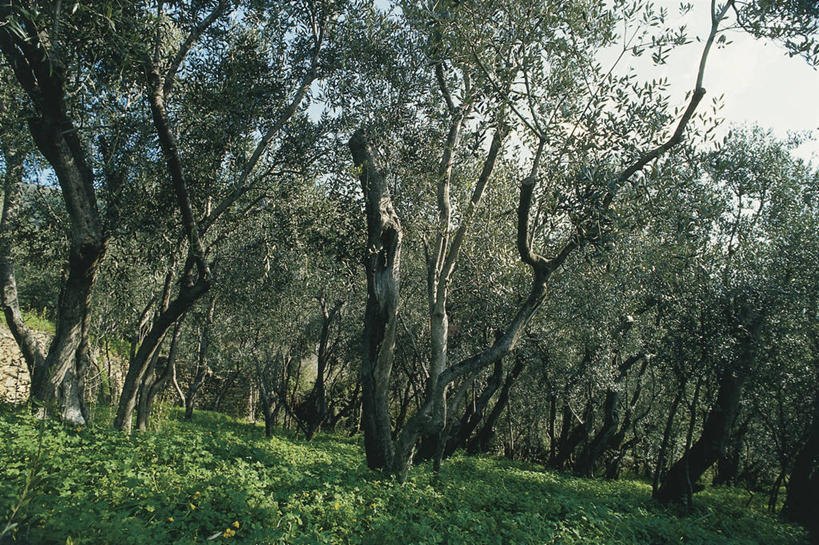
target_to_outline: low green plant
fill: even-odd
[[[54,322],[47,318],[44,311],[32,310],[24,310],[22,313],[24,323],[31,329],[44,332],[51,334],[55,333],[55,327]],[[0,324],[6,327],[7,323],[4,315],[0,313]]]
[[[681,517],[650,499],[650,486],[640,481],[603,481],[565,476],[530,465],[482,457],[457,456],[445,462],[437,475],[426,465],[414,469],[404,485],[366,468],[359,439],[322,434],[309,443],[283,433],[265,439],[262,428],[215,413],[199,412],[192,422],[183,421],[179,409],[173,407],[161,430],[126,436],[99,423],[82,429],[70,429],[52,421],[42,423],[23,411],[3,411],[0,421],[0,513],[11,514],[26,483],[33,458],[42,451],[37,488],[13,516],[17,526],[8,532],[12,542],[49,543],[185,544],[229,541],[252,544],[619,544],[804,544],[808,538],[800,527],[782,523],[755,506],[745,507],[744,492],[722,487],[704,492],[690,515]]]

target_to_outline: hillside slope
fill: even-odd
[[[7,543],[90,543],[143,544],[198,543],[229,539],[238,543],[495,544],[680,544],[802,544],[808,542],[801,528],[780,523],[752,505],[746,508],[747,494],[725,488],[701,494],[694,513],[682,518],[651,501],[648,485],[634,481],[609,482],[561,476],[532,466],[485,458],[458,457],[445,463],[439,477],[424,466],[414,469],[404,486],[366,469],[358,439],[324,435],[309,443],[282,435],[266,440],[261,429],[214,413],[198,413],[193,423],[180,422],[174,409],[165,418],[162,430],[127,437],[102,426],[77,430],[65,429],[53,422],[42,423],[19,411],[3,410],[0,420],[0,532],[17,504],[21,505],[11,522],[18,524],[6,537]],[[28,479],[30,492],[22,494]]]

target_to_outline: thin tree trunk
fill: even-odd
[[[330,366],[334,357],[335,343],[330,343],[333,323],[337,318],[342,305],[340,300],[330,309],[323,296],[319,300],[322,317],[322,325],[317,353],[317,375],[312,390],[308,395],[304,412],[305,418],[306,439],[309,441],[321,427],[328,415],[328,406],[326,388],[327,375],[330,371]]]
[[[196,370],[185,396],[185,419],[189,420],[192,419],[196,395],[207,378],[211,373],[208,361],[214,313],[216,301],[216,297],[211,297],[209,306],[205,321],[200,331],[200,335],[197,365]]]
[[[31,330],[25,325],[19,305],[15,273],[15,266],[12,254],[14,232],[19,228],[19,210],[22,187],[23,171],[23,158],[21,154],[12,153],[2,148],[6,169],[4,180],[2,216],[0,218],[0,289],[2,289],[2,307],[6,323],[21,351],[30,376],[34,373],[35,368],[42,367],[44,358],[43,349]]]
[[[184,316],[174,325],[169,350],[167,357],[157,357],[149,376],[149,381],[147,376],[140,394],[140,402],[137,413],[137,430],[144,431],[148,429],[153,404],[156,398],[165,388],[171,378],[176,372],[176,358],[178,343]],[[161,365],[161,372],[156,368],[157,364]]]
[[[554,462],[554,469],[563,469],[569,461],[572,456],[579,445],[588,438],[592,428],[594,420],[594,407],[592,401],[589,399],[583,413],[582,420],[573,425],[571,424],[574,417],[570,410],[568,403],[563,408],[569,410],[568,414],[564,413],[565,420],[562,434],[566,434],[562,441]],[[568,432],[566,427],[568,425]]]
[[[620,390],[628,372],[635,363],[645,356],[641,353],[628,358],[618,366],[618,373],[614,387],[607,390],[604,405],[604,410],[602,427],[592,439],[582,450],[575,463],[574,472],[580,476],[590,476],[593,472],[595,465],[601,456],[611,445],[620,425]]]
[[[724,484],[736,484],[739,476],[740,459],[740,455],[744,438],[748,430],[750,418],[748,418],[738,426],[734,426],[727,447],[716,463],[716,470],[711,485],[716,486]]]
[[[658,491],[654,494],[655,498],[663,502],[682,502],[690,507],[690,496],[693,491],[693,485],[708,468],[712,466],[723,452],[730,435],[730,428],[736,416],[743,387],[748,377],[755,354],[757,339],[761,325],[761,317],[755,314],[744,316],[741,322],[745,337],[734,365],[726,367],[720,374],[717,398],[704,423],[700,438],[669,470]]]
[[[785,474],[780,471],[777,476],[770,490],[768,502],[768,512],[772,514],[776,513],[776,505],[778,501],[779,493]]]
[[[265,426],[265,437],[272,437],[274,428],[275,418],[275,414],[272,407],[273,402],[265,385],[263,380],[260,380],[258,385],[259,387],[259,395],[262,408]]]
[[[503,381],[503,364],[501,359],[494,363],[494,370],[487,383],[479,396],[467,405],[465,412],[457,429],[457,433],[448,442],[443,455],[450,456],[459,448],[465,448],[469,439],[484,417],[491,398],[501,386]]]
[[[673,424],[678,406],[684,394],[685,386],[685,382],[682,382],[679,387],[675,396],[672,401],[666,422],[653,479],[652,488],[652,495],[656,494],[661,480],[664,476],[668,450],[673,428]]]
[[[177,296],[155,320],[129,365],[114,425],[118,429],[130,432],[132,416],[136,404],[139,387],[152,358],[170,327],[184,314],[211,288],[210,268],[206,258],[200,230],[193,210],[176,138],[171,128],[165,102],[175,73],[162,77],[157,66],[146,66],[147,90],[153,123],[172,183],[188,242],[188,253]]]
[[[557,398],[553,391],[549,396],[548,436],[549,438],[549,455],[548,464],[553,466],[556,452],[556,443],[555,428],[557,408],[556,404],[557,402]]]
[[[484,452],[488,452],[490,444],[494,436],[497,423],[505,408],[509,405],[511,388],[513,384],[525,367],[525,360],[521,357],[517,357],[514,366],[507,374],[497,400],[492,410],[488,415],[480,431],[476,435],[467,445],[467,451],[471,453]]]
[[[178,398],[180,408],[185,406],[185,396],[179,384],[177,374],[177,367],[178,366],[174,365],[171,370],[171,381],[175,392]]]
[[[256,422],[257,406],[256,401],[256,386],[252,381],[249,386],[248,400],[247,411],[247,421],[250,423],[255,424]]]

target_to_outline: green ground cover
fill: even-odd
[[[53,334],[55,330],[55,326],[53,322],[46,317],[44,313],[33,310],[31,311],[22,311],[23,321],[29,328],[51,334]],[[7,323],[4,314],[0,313],[0,326],[7,327]]]
[[[413,469],[409,481],[402,485],[366,468],[359,438],[321,435],[309,443],[283,433],[266,440],[262,428],[213,413],[197,413],[193,422],[180,422],[177,410],[170,410],[160,431],[125,436],[100,424],[74,431],[54,422],[42,423],[20,410],[0,409],[0,533],[9,522],[12,527],[0,542],[79,544],[261,543],[472,544],[807,544],[803,530],[777,521],[748,499],[748,492],[723,488],[698,493],[695,512],[682,517],[650,500],[650,487],[642,482],[581,479],[545,471],[535,466],[487,458],[458,457],[445,463],[437,477],[426,465]]]

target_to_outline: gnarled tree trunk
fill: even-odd
[[[486,414],[486,410],[492,397],[502,385],[503,377],[503,365],[502,360],[498,360],[494,365],[493,373],[490,377],[480,395],[471,403],[467,404],[465,412],[460,421],[454,428],[454,435],[448,439],[444,452],[445,457],[451,456],[457,449],[466,447],[467,442]]]
[[[375,164],[370,148],[362,130],[357,130],[348,143],[356,169],[360,171],[359,177],[364,195],[367,220],[367,243],[364,254],[367,282],[367,298],[364,325],[364,345],[361,372],[362,396],[362,415],[367,463],[370,468],[386,468],[392,463],[393,451],[389,405],[389,386],[394,355],[400,282],[400,265],[402,230],[399,219],[393,207],[386,179]]]
[[[628,358],[618,366],[618,375],[615,380],[614,387],[607,389],[604,404],[603,422],[601,427],[592,439],[583,448],[577,458],[574,468],[575,475],[586,476],[591,475],[598,460],[607,449],[611,447],[620,426],[620,396],[623,383],[630,368],[638,361],[643,358],[644,354],[637,354]]]
[[[33,112],[29,120],[29,130],[37,147],[53,168],[62,192],[69,218],[69,250],[66,280],[62,286],[58,303],[54,337],[44,358],[36,358],[32,371],[31,397],[42,404],[57,399],[62,420],[78,426],[85,423],[82,405],[81,376],[82,356],[79,349],[88,336],[90,300],[97,273],[107,245],[97,205],[93,174],[76,126],[68,114],[65,86],[66,80],[65,68],[46,30],[25,19],[13,32],[11,24],[0,25],[0,49],[32,104]],[[0,5],[0,20],[8,21],[11,16],[27,18],[26,12],[13,10],[12,4]],[[5,276],[4,292],[10,277]]]

